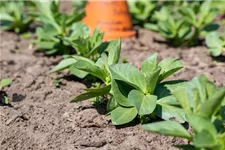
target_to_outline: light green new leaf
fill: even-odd
[[[14,22],[15,21],[14,18],[5,12],[0,12],[1,13],[0,18],[1,21],[9,21]]]
[[[128,98],[129,102],[135,106],[137,110],[139,115],[144,115],[151,114],[154,110],[156,106],[157,96],[153,95],[144,95],[141,91],[135,90],[133,90],[129,93]]]
[[[168,59],[164,59],[160,62],[159,63],[158,65],[162,68],[160,74],[160,78],[159,76],[158,82],[159,82],[171,75],[176,72],[182,68],[183,68],[183,64],[180,60],[172,58],[166,58]]]
[[[206,93],[208,98],[211,96],[218,90],[215,84],[208,79],[207,78],[205,75],[202,75],[201,78],[204,83],[204,85],[206,89]]]
[[[211,5],[211,0],[206,0],[208,1],[205,1],[201,4],[200,9],[199,17],[198,26],[202,26],[201,25],[205,20],[208,15],[212,13],[210,13]]]
[[[77,77],[82,79],[88,75],[88,73],[78,69],[76,67],[73,63],[69,68],[70,71],[73,75],[77,76]]]
[[[71,65],[76,63],[78,61],[76,59],[72,58],[68,58],[66,59],[62,59],[64,60],[60,61],[58,65],[49,72],[57,72],[69,67]]]
[[[199,104],[202,103],[207,100],[207,92],[205,87],[205,83],[206,81],[204,77],[205,76],[202,76],[198,77],[194,77],[191,81],[189,85],[191,86],[188,88],[193,88],[191,89],[196,90],[197,93],[198,91],[199,98],[197,103]]]
[[[121,40],[120,39],[115,41],[110,41],[109,45],[108,48],[109,46],[108,52],[109,50],[108,59],[108,64],[111,65],[117,63],[118,63],[120,55],[121,44]]]
[[[100,58],[97,60],[95,64],[102,69],[105,70],[105,71],[108,75],[110,73],[108,61],[108,57],[107,57],[106,53],[102,53]]]
[[[88,26],[87,26],[81,22],[76,22],[75,24],[74,22],[71,28],[72,31],[70,32],[72,32],[70,36],[70,38],[75,39],[77,39],[79,37],[87,37],[88,36],[90,31],[89,30]]]
[[[154,54],[145,60],[143,61],[141,70],[144,74],[146,79],[147,88],[148,92],[152,94],[154,92],[156,84],[157,84],[158,78],[161,70],[162,69],[158,67],[157,57],[157,53]]]
[[[186,114],[191,113],[192,113],[192,108],[194,104],[193,103],[194,96],[192,90],[193,89],[187,88],[182,88],[178,90],[177,89],[174,93],[173,91],[173,94],[179,102],[183,109]]]
[[[71,103],[77,102],[85,100],[99,96],[101,96],[107,94],[108,94],[111,89],[111,88],[110,84],[109,86],[101,87],[102,88],[90,89],[86,89],[87,93],[82,94],[78,96],[71,101]]]
[[[224,43],[225,40],[221,40],[223,39],[221,38],[219,32],[209,32],[211,33],[207,34],[206,38],[205,41],[206,39],[206,44],[209,50],[213,56],[219,56],[222,52],[224,48],[225,50],[225,43],[224,45],[225,41]]]
[[[214,135],[212,136],[216,137],[217,132],[215,127],[213,123],[210,122],[212,121],[208,118],[207,118],[200,116],[192,114],[188,114],[187,116],[186,114],[187,120],[192,127],[196,133],[199,133],[203,131],[204,130],[205,130],[209,131],[211,135]]]
[[[138,70],[138,69],[133,66],[129,64],[115,64],[110,66],[110,70],[112,75],[112,78],[118,80],[123,81],[132,86],[136,88],[141,90],[141,91],[145,93],[147,92],[146,85],[145,77],[143,73]]]
[[[202,104],[200,106],[198,110],[197,109],[197,114],[201,116],[208,117],[206,118],[211,118],[213,114],[214,116],[216,112],[220,109],[222,101],[224,100],[225,94],[225,87],[223,88],[218,90],[210,97],[209,98],[209,99]]]
[[[158,79],[160,74],[161,68],[158,67],[158,68],[151,73],[150,72],[146,75],[145,79],[146,78],[147,89],[150,94],[153,94],[155,90],[156,86],[158,82]]]
[[[196,134],[193,139],[193,143],[195,147],[202,148],[211,148],[215,146],[216,146],[217,142],[215,136],[214,136],[209,132],[211,131],[206,130],[202,130],[202,131]]]
[[[181,137],[189,139],[191,139],[191,135],[188,132],[180,123],[173,121],[163,121],[159,122],[143,125],[142,126],[144,129],[145,130],[151,131],[166,135],[173,136]]]
[[[10,85],[12,83],[12,79],[10,78],[6,78],[8,79],[2,79],[0,84],[1,88],[5,88],[3,87]]]
[[[154,71],[155,71],[158,65],[157,59],[158,55],[159,54],[155,53],[142,62],[142,64],[141,71],[146,75],[153,72]]]
[[[113,124],[116,125],[120,125],[128,123],[132,121],[137,115],[137,111],[135,107],[126,108],[124,107],[119,107],[121,106],[118,107],[112,111],[111,112],[110,116]]]
[[[106,82],[107,73],[106,75],[105,73],[101,68],[94,64],[84,60],[78,60],[74,65],[77,69],[87,72],[90,74],[91,74],[97,77],[103,81],[104,82]]]

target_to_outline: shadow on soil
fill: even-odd
[[[22,95],[23,94],[14,93],[12,99],[13,102],[19,102],[25,99],[26,96]]]
[[[212,57],[213,61],[221,62],[225,62],[225,56],[220,56],[216,57]]]

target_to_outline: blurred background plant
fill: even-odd
[[[17,33],[21,33],[27,30],[27,29],[32,22],[33,22],[34,18],[33,16],[28,13],[32,12],[35,8],[35,6],[33,2],[25,1],[1,1],[0,10],[0,26],[2,30],[6,30],[13,31]]]
[[[33,43],[38,45],[38,49],[43,50],[46,52],[44,53],[48,55],[57,54],[70,54],[71,52],[72,47],[67,43],[58,38],[59,36],[64,37],[68,37],[73,34],[73,30],[77,30],[73,28],[73,24],[79,21],[84,17],[85,13],[81,10],[78,8],[75,7],[70,14],[66,14],[66,13],[60,11],[60,1],[36,1],[36,5],[39,11],[39,12],[36,13],[37,18],[35,19],[40,23],[40,27],[37,28],[36,31],[37,40],[33,41]],[[77,13],[78,9],[80,10]]]
[[[165,38],[168,45],[177,46],[191,46],[202,45],[205,38],[210,32],[218,31],[222,31],[221,28],[225,26],[225,6],[225,1],[214,1],[210,0],[204,1],[191,1],[185,0],[163,1],[159,0],[153,1],[144,1],[134,0],[130,1],[128,0],[129,9],[132,18],[133,24],[153,31],[158,33]],[[0,11],[1,15],[0,21],[1,29],[13,31],[17,33],[27,32],[28,28],[31,23],[35,22],[36,32],[36,40],[32,42],[37,45],[39,50],[43,50],[48,55],[77,53],[69,43],[65,41],[66,38],[73,39],[73,41],[81,41],[74,38],[80,36],[79,32],[74,30],[80,30],[74,28],[74,24],[82,20],[85,15],[84,10],[87,1],[75,1],[71,4],[72,8],[71,13],[65,13],[59,9],[61,5],[59,0],[49,1],[1,1]]]

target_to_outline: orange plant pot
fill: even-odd
[[[132,28],[131,18],[129,13],[128,6],[126,1],[115,1],[111,0],[99,1],[95,1],[89,0],[91,1],[88,1],[85,8],[86,16],[83,20],[84,23],[88,25],[91,29],[91,31],[97,27],[99,27],[101,32],[105,32],[103,40],[105,41],[107,40],[111,40],[120,38],[131,37],[135,35],[135,31]]]

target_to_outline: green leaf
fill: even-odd
[[[211,96],[218,90],[215,84],[208,79],[207,78],[205,75],[203,75],[200,77],[204,83],[206,89],[206,93],[208,98]]]
[[[206,37],[206,44],[209,49],[209,50],[213,56],[218,56],[222,53],[224,46],[223,41],[220,37],[220,36],[219,32],[210,32]]]
[[[144,115],[151,114],[154,110],[156,106],[157,97],[154,95],[144,95],[141,91],[135,90],[133,90],[129,93],[128,98],[129,102],[135,106],[137,110],[139,115]]]
[[[78,60],[74,65],[77,69],[87,72],[90,74],[91,74],[97,77],[103,81],[104,82],[106,82],[107,73],[106,75],[105,72],[99,67],[93,63],[87,62],[89,61],[82,60]]]
[[[141,90],[141,91],[145,93],[147,91],[146,87],[146,83],[145,78],[143,73],[138,70],[138,69],[131,65],[127,64],[115,64],[110,66],[110,70],[112,75],[112,78],[118,80],[123,81],[132,86],[136,88]]]
[[[200,8],[199,17],[198,26],[200,27],[203,23],[204,22],[206,17],[210,14],[211,4],[211,0],[206,0],[208,1],[204,1],[201,5]]]
[[[154,95],[157,95],[158,99],[159,99],[172,95],[171,93],[175,91],[185,87],[187,83],[186,81],[182,80],[174,80],[170,81],[167,81],[157,84],[156,89],[155,87]]]
[[[156,109],[153,111],[157,114],[156,115],[165,120],[169,120],[174,119],[179,122],[182,123],[184,123],[186,119],[185,116],[185,114],[182,108],[175,106],[169,104],[172,102],[174,102],[174,98],[173,96],[169,96],[164,98],[163,98],[157,101]]]
[[[193,94],[192,89],[188,88],[182,88],[178,90],[177,89],[174,93],[173,91],[173,94],[179,102],[183,109],[186,114],[191,113],[192,113],[192,108],[194,104],[193,105],[194,94],[193,96],[194,92]]]
[[[153,94],[155,90],[158,80],[160,74],[161,68],[158,67],[156,70],[151,73],[149,72],[146,76],[147,88],[149,93]]]
[[[99,96],[101,96],[107,94],[108,94],[111,89],[111,86],[109,85],[104,87],[93,89],[86,89],[87,93],[82,94],[78,96],[71,101],[71,103],[77,102],[85,100]]]
[[[5,78],[7,79],[2,79],[0,84],[1,88],[5,88],[3,87],[10,85],[12,83],[12,79],[10,78]]]
[[[123,106],[127,107],[131,107],[132,106],[128,100],[128,97],[127,99],[129,92],[133,89],[128,85],[127,85],[124,83],[120,81],[118,81],[112,80],[111,84],[112,88],[112,90],[114,98],[117,102],[118,103]]]
[[[214,116],[216,112],[220,109],[222,101],[224,100],[225,94],[225,87],[221,89],[216,91],[210,98],[209,96],[209,99],[202,104],[200,106],[198,110],[197,109],[197,114],[204,117],[211,118],[213,114]]]
[[[193,141],[194,146],[200,148],[211,148],[215,146],[217,144],[216,139],[208,130],[203,130],[201,131],[194,136]]]
[[[145,23],[144,26],[144,28],[154,31],[158,32],[159,31],[159,27],[155,24],[151,23]]]
[[[57,42],[47,41],[38,41],[37,43],[39,47],[37,48],[40,49],[54,49],[54,47],[56,43]]]
[[[118,106],[120,107],[118,107],[111,112],[110,116],[113,124],[116,125],[120,125],[128,123],[132,121],[137,115],[137,111],[135,107],[128,108],[122,107]]]
[[[73,14],[69,17],[66,19],[66,25],[68,26],[72,26],[70,25],[75,24],[75,22],[82,20],[84,18],[85,14],[84,12],[79,13],[79,15],[76,11],[76,15],[73,15]]]
[[[205,102],[207,99],[207,92],[205,87],[205,83],[206,81],[204,77],[205,76],[201,76],[199,77],[195,77],[191,80],[190,85],[190,89],[191,87],[194,91],[195,89],[197,93],[198,91],[199,98],[196,103],[198,103],[195,105],[199,106],[199,104]]]
[[[181,7],[181,9],[179,9],[180,12],[190,24],[194,24],[192,25],[197,26],[197,24],[194,11],[190,8],[189,9],[186,5],[185,7]]]
[[[49,72],[57,72],[69,67],[73,64],[74,64],[78,61],[76,59],[72,58],[66,58],[68,59],[63,59],[63,60],[59,62],[60,63]]]
[[[114,98],[110,98],[107,103],[107,111],[109,112],[113,110],[117,107],[118,107],[118,104]]]
[[[1,12],[0,19],[2,21],[9,21],[14,22],[14,18],[12,16],[5,12]]]
[[[141,70],[144,74],[146,79],[147,88],[148,92],[152,94],[154,92],[155,88],[156,85],[159,77],[159,74],[161,70],[162,69],[158,67],[157,57],[157,53],[154,54],[145,60],[143,61]]]
[[[109,47],[108,63],[110,65],[117,63],[118,63],[120,55],[121,44],[121,40],[120,39],[115,41],[110,41],[108,48]]]
[[[8,100],[7,96],[3,96],[0,100],[1,100],[3,104],[8,104],[9,103]]]
[[[188,132],[180,123],[173,121],[163,121],[159,122],[143,125],[142,126],[144,129],[145,130],[151,131],[166,135],[172,136],[181,137],[189,139],[191,139],[191,135]]]
[[[88,73],[83,71],[76,68],[74,64],[72,64],[69,68],[70,72],[74,75],[77,76],[77,77],[82,79],[88,75]]]
[[[199,133],[203,131],[204,130],[206,130],[210,132],[210,134],[214,136],[215,138],[217,134],[217,132],[215,126],[212,124],[209,118],[204,118],[204,117],[192,114],[190,114],[186,115],[186,116],[189,123],[192,127],[196,133]]]
[[[142,64],[141,71],[146,75],[150,73],[151,73],[157,69],[158,63],[157,61],[158,55],[159,54],[155,53],[148,58],[142,62]]]
[[[160,74],[160,76],[158,80],[160,80],[157,82],[159,82],[171,75],[176,72],[182,68],[183,68],[183,64],[180,60],[172,58],[166,58],[168,59],[164,59],[160,62],[159,63],[158,65],[162,68]]]

